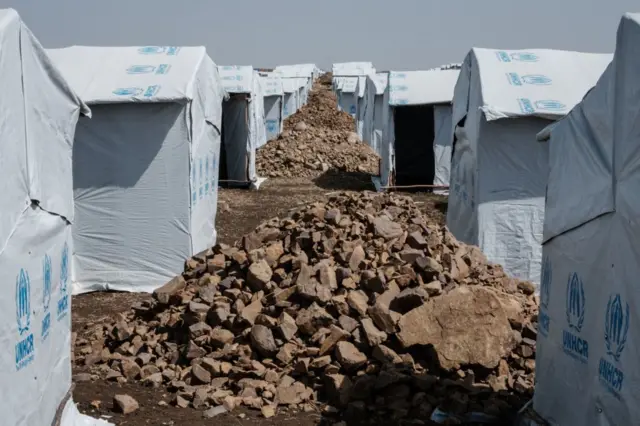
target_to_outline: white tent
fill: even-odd
[[[640,295],[637,290],[640,260],[640,195],[638,191],[640,178],[640,131],[637,114],[640,97],[640,58],[636,52],[640,43],[640,14],[625,14],[619,24],[614,59],[596,85],[566,117],[547,128],[538,135],[549,152],[548,177],[543,234],[543,267],[541,284],[538,335],[536,347],[536,386],[533,403],[536,412],[552,425],[640,425],[640,408],[638,351],[640,347]]]
[[[376,73],[374,81],[376,92],[374,107],[373,130],[373,136],[371,142],[371,146],[378,155],[381,155],[383,136],[388,124],[389,110],[389,91],[387,90],[389,78],[389,73],[387,72]]]
[[[223,111],[223,146],[224,156],[223,179],[244,185],[248,184],[258,187],[263,180],[257,176],[255,163],[256,149],[266,144],[267,138],[264,123],[264,105],[261,82],[258,72],[253,70],[253,66],[219,66],[218,68],[226,91],[232,96],[224,102]]]
[[[80,415],[71,398],[71,317],[70,254],[73,249],[71,227],[74,220],[74,210],[71,161],[74,133],[80,114],[90,115],[90,111],[68,85],[50,61],[42,47],[13,9],[0,10],[0,73],[2,124],[0,128],[3,197],[0,209],[0,272],[5,286],[0,303],[0,342],[4,349],[0,358],[0,399],[2,403],[2,425],[52,425],[58,420],[61,426],[97,425],[106,423]]]
[[[298,96],[298,109],[307,103],[308,94],[312,87],[314,81],[319,75],[319,69],[313,64],[298,64],[296,65],[285,65],[277,66],[274,70],[274,74],[279,76],[284,79],[296,79],[300,96]]]
[[[182,271],[185,259],[213,245],[216,241],[215,220],[217,199],[222,101],[225,95],[214,63],[207,55],[204,47],[74,47],[48,50],[52,59],[82,99],[92,106],[93,118],[80,120],[76,134],[73,155],[75,218],[73,231],[74,247],[74,293],[101,290],[151,292]]]
[[[263,82],[263,90],[266,132],[267,136],[267,140],[272,140],[277,138],[283,130],[283,122],[284,92],[282,78],[272,74],[268,76],[261,77]]]
[[[595,83],[611,59],[611,55],[593,54],[552,50],[508,51],[485,49],[474,49],[466,56],[455,90],[452,121],[455,131],[454,136],[447,220],[448,227],[459,240],[479,246],[491,261],[503,265],[507,274],[538,283],[540,276],[542,229],[545,191],[547,180],[548,155],[546,146],[536,143],[535,135],[551,121],[563,117]]]
[[[451,150],[451,104],[455,84],[459,74],[458,70],[432,70],[430,71],[414,71],[390,72],[388,85],[389,103],[388,121],[384,139],[380,149],[381,163],[380,177],[374,179],[375,186],[428,184],[448,185]]]

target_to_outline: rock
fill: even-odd
[[[258,315],[262,312],[263,306],[260,300],[256,300],[244,308],[240,314],[240,317],[248,323],[252,325],[254,324],[256,319]]]
[[[266,260],[263,259],[250,265],[247,275],[247,284],[255,291],[263,290],[268,282],[271,280],[272,275],[272,271],[269,265]]]
[[[377,327],[381,330],[387,333],[394,333],[396,328],[396,320],[392,316],[390,311],[388,307],[380,303],[376,303],[376,304],[368,308],[368,313],[371,318]]]
[[[275,416],[276,412],[276,407],[272,405],[266,405],[261,408],[261,412],[263,416],[263,417],[268,418]]]
[[[402,358],[394,351],[386,346],[382,345],[378,345],[373,348],[372,355],[375,359],[384,364],[402,364]]]
[[[331,374],[326,376],[325,381],[329,398],[337,405],[344,406],[349,402],[352,389],[352,384],[350,379],[346,376],[339,374]]]
[[[400,320],[398,338],[401,344],[405,347],[416,345],[433,345],[442,368],[450,368],[460,365],[477,364],[487,368],[495,368],[502,357],[506,356],[513,348],[513,343],[510,325],[498,299],[492,291],[476,287],[459,287],[439,298],[437,304],[433,299],[404,315]]]
[[[319,355],[324,355],[332,351],[336,344],[341,341],[349,337],[349,333],[348,333],[339,327],[332,325],[330,329],[331,331],[330,335],[325,339],[320,348]]]
[[[278,325],[276,328],[280,336],[286,341],[292,340],[298,330],[295,320],[289,315],[284,311],[280,316],[278,320]]]
[[[442,291],[442,283],[439,281],[432,281],[424,286],[424,287],[427,292],[429,296],[434,296],[439,295]]]
[[[192,377],[196,380],[197,384],[209,384],[211,381],[211,374],[204,368],[198,364],[194,364],[191,370]]]
[[[383,342],[387,340],[387,334],[376,327],[373,322],[370,318],[365,318],[361,320],[362,329],[369,345],[373,347],[378,345]]]
[[[338,320],[340,327],[344,330],[349,333],[353,332],[359,325],[358,321],[350,317],[345,315],[341,315]]]
[[[366,315],[368,307],[368,296],[363,291],[357,290],[353,290],[355,291],[350,291],[347,297],[347,303],[357,312],[362,316]]]
[[[124,394],[120,394],[113,397],[113,401],[114,409],[119,412],[126,415],[134,412],[139,409],[139,405],[137,401],[129,395]]]
[[[400,292],[396,298],[394,298],[390,305],[391,309],[402,314],[420,306],[427,300],[429,296],[426,289],[418,287],[406,288]]]
[[[173,296],[177,295],[181,290],[185,288],[186,282],[182,275],[179,275],[174,278],[153,292],[153,297],[160,303],[164,304],[168,304]]]
[[[398,238],[403,235],[403,230],[401,225],[388,219],[387,217],[382,216],[375,218],[373,223],[374,227],[375,235],[379,236],[387,240]]]
[[[260,352],[263,356],[268,357],[272,356],[276,354],[278,350],[278,348],[276,344],[272,333],[270,329],[264,326],[260,325],[254,325],[251,330],[251,342],[253,347]]]
[[[303,122],[299,122],[294,126],[294,130],[299,131],[304,131],[308,129],[308,126]]]
[[[351,342],[342,341],[337,343],[336,348],[336,358],[341,365],[348,371],[357,369],[362,366],[367,362],[367,357],[355,347]]]
[[[221,406],[212,407],[205,411],[204,410],[203,417],[206,418],[212,418],[228,412],[228,411],[224,406],[220,405]]]
[[[362,263],[365,259],[365,253],[363,247],[359,245],[354,248],[354,249],[349,258],[349,266],[352,271],[358,271]]]
[[[300,331],[308,335],[313,335],[319,328],[330,325],[335,319],[330,315],[325,310],[315,303],[313,303],[309,308],[299,312],[295,322]]]

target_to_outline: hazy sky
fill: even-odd
[[[205,45],[211,57],[220,65],[252,65],[256,67],[270,67],[280,64],[312,62],[327,70],[333,62],[372,61],[378,70],[399,70],[422,69],[462,60],[471,46],[510,49],[551,48],[597,52],[613,52],[617,24],[623,12],[640,10],[637,0],[339,0],[101,0],[0,0],[0,6],[15,8],[45,47],[60,47],[70,45]]]

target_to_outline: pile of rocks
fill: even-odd
[[[313,177],[330,170],[378,174],[379,158],[368,145],[360,141],[357,134],[353,133],[355,126],[353,118],[349,114],[337,110],[337,102],[335,96],[331,91],[330,86],[319,81],[315,83],[314,87],[310,94],[308,103],[285,121],[284,132],[275,140],[269,142],[257,151],[256,164],[259,175],[267,177]]]
[[[343,414],[348,419],[378,414],[390,418],[428,418],[436,408],[459,416],[475,411],[499,417],[513,412],[531,397],[534,378],[537,299],[532,284],[507,277],[500,266],[490,265],[478,248],[460,243],[444,227],[429,223],[409,197],[367,193],[330,195],[327,203],[316,203],[295,211],[287,218],[267,220],[234,247],[220,245],[186,262],[185,272],[155,292],[153,301],[134,306],[131,312],[110,323],[93,326],[76,339],[76,361],[112,381],[137,381],[174,392],[173,403],[182,407],[192,406],[213,415],[231,410],[238,405],[253,407],[270,416],[283,407]]]

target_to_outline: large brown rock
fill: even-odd
[[[502,304],[493,291],[478,287],[459,287],[437,299],[428,302],[404,315],[399,322],[398,340],[405,348],[415,345],[433,345],[442,368],[451,368],[461,365],[478,364],[488,368],[495,368],[503,357],[507,356],[514,348],[515,344],[511,327]]]

